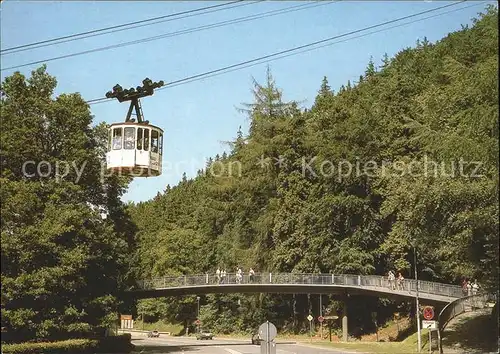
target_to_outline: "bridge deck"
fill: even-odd
[[[222,284],[214,275],[201,275],[158,278],[139,282],[139,289],[130,291],[130,295],[136,298],[143,298],[218,293],[293,293],[355,295],[365,295],[405,300],[406,299],[415,298],[417,283],[414,279],[405,279],[402,284],[390,284],[387,277],[377,276],[349,275],[317,274],[309,274],[264,273],[255,275],[252,280],[247,274],[239,280],[236,274],[227,274]],[[463,296],[461,286],[418,280],[419,298],[430,303],[448,303]]]

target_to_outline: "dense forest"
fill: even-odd
[[[384,57],[378,69],[372,59],[358,81],[333,90],[324,77],[313,106],[309,109],[300,109],[298,102],[284,102],[280,91],[268,68],[266,83],[254,82],[254,100],[240,109],[251,119],[248,135],[239,131],[228,152],[210,159],[194,180],[185,178],[175,187],[168,186],[152,200],[130,206],[128,210],[138,228],[134,263],[136,278],[184,274],[213,274],[218,267],[234,273],[239,265],[246,273],[251,266],[258,271],[317,273],[387,274],[388,270],[401,271],[406,278],[413,278],[413,248],[417,251],[420,279],[459,284],[462,278],[477,278],[483,288],[496,288],[498,283],[498,49],[497,10],[491,6],[471,26],[450,34],[438,42],[418,41],[415,48],[406,48],[392,58]],[[298,330],[306,327],[309,310],[318,315],[317,296],[297,295],[235,295],[203,296],[201,315],[203,323],[216,331],[250,330],[267,318],[283,329]],[[151,321],[160,318],[190,324],[197,317],[195,296],[182,299],[141,300],[137,311]],[[390,314],[396,304],[369,298],[351,304],[350,325],[361,328],[370,323],[370,311]],[[328,305],[334,312],[339,305],[332,300]],[[267,164],[258,165],[262,157],[267,158]]]
[[[237,266],[258,271],[372,274],[385,275],[388,270],[401,271],[407,279],[412,277],[414,249],[417,253],[419,278],[457,284],[462,277],[477,278],[483,290],[496,290],[498,285],[498,176],[498,9],[491,6],[468,26],[433,44],[425,39],[391,57],[385,56],[379,68],[371,59],[359,80],[332,90],[325,76],[312,107],[304,109],[296,102],[286,102],[269,69],[266,82],[254,82],[252,102],[240,108],[250,121],[249,132],[239,131],[224,154],[210,158],[195,179],[184,178],[174,187],[168,186],[151,201],[126,205],[120,200],[131,180],[105,174],[106,124],[94,125],[90,107],[79,94],[53,95],[57,82],[42,66],[27,78],[18,72],[2,81],[0,106],[2,119],[0,160],[1,236],[1,326],[21,339],[79,337],[103,332],[116,321],[118,313],[132,310],[120,308],[119,293],[143,278],[168,275],[214,273],[218,266],[234,273]],[[301,331],[308,313],[318,314],[317,296],[297,295],[232,295],[209,295],[201,299],[201,320],[215,332],[250,330],[268,318],[281,330]],[[158,319],[191,325],[196,316],[196,296],[138,301],[135,313],[150,321]],[[370,312],[376,308],[381,318],[388,317],[400,304],[372,298],[350,304],[349,325],[361,330],[369,330]],[[339,304],[332,298],[323,304],[335,312]],[[266,165],[257,164],[262,157],[268,158]]]
[[[107,176],[101,168],[105,163],[105,152],[107,141],[107,129],[104,123],[91,127],[93,117],[88,106],[79,94],[63,94],[55,98],[51,97],[58,81],[47,73],[45,65],[33,72],[28,80],[18,72],[5,79],[1,87],[1,166],[0,187],[1,209],[1,312],[2,342],[6,330],[11,340],[54,339],[101,334],[116,322],[119,310],[118,294],[129,284],[127,256],[132,246],[134,229],[127,221],[125,206],[120,200],[130,181],[122,177]]]

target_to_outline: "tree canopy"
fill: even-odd
[[[117,293],[125,284],[128,270],[127,257],[129,250],[127,243],[132,239],[129,230],[123,229],[128,217],[120,198],[126,188],[128,181],[112,176],[106,176],[102,171],[106,141],[106,127],[102,124],[92,127],[92,117],[88,106],[79,94],[63,94],[54,98],[53,93],[57,83],[55,78],[46,73],[45,66],[33,71],[29,79],[17,72],[2,82],[1,114],[2,118],[0,196],[2,204],[1,231],[1,270],[2,292],[1,305],[2,327],[22,339],[51,339],[81,336],[100,332],[116,321],[118,309]]]
[[[143,277],[174,274],[213,273],[218,266],[234,272],[238,265],[246,270],[285,272],[323,272],[385,275],[388,270],[400,271],[408,278],[413,276],[413,248],[417,251],[419,272],[422,279],[459,284],[462,278],[476,278],[484,288],[496,288],[498,281],[498,50],[497,9],[490,7],[473,24],[432,44],[426,39],[390,58],[386,54],[378,67],[370,57],[366,69],[355,86],[349,82],[334,92],[324,76],[313,106],[308,110],[299,110],[297,102],[283,102],[282,93],[268,68],[266,83],[254,82],[254,101],[244,105],[243,112],[250,116],[250,130],[247,137],[240,130],[226,156],[208,160],[205,170],[192,180],[185,179],[152,200],[134,205],[129,212],[138,226],[135,275]],[[203,314],[205,323],[225,331],[251,328],[266,316],[283,325],[300,326],[295,308],[301,308],[305,318],[311,305],[305,297],[219,295],[204,298]],[[193,320],[196,313],[193,297],[191,313],[176,314],[184,320]],[[172,304],[176,299],[156,300]],[[376,301],[369,306],[381,306]]]
[[[349,81],[335,90],[323,76],[313,106],[302,110],[298,102],[286,102],[269,68],[265,83],[253,82],[253,102],[242,105],[251,122],[248,135],[239,129],[227,152],[210,158],[194,179],[184,177],[176,186],[168,186],[152,200],[125,205],[120,200],[130,180],[103,174],[106,145],[106,124],[94,125],[90,109],[78,93],[53,96],[57,82],[42,66],[27,78],[17,72],[2,81],[0,152],[2,326],[24,339],[73,337],[99,332],[115,320],[119,309],[118,293],[144,278],[171,275],[212,273],[219,267],[233,273],[237,267],[263,272],[385,274],[392,269],[412,278],[416,251],[420,279],[458,284],[462,278],[477,279],[486,291],[498,288],[499,238],[498,164],[499,151],[498,96],[498,11],[490,5],[472,24],[432,44],[425,39],[389,58],[386,54],[378,67],[373,57],[367,57],[367,67],[355,84]],[[201,314],[204,324],[216,331],[252,330],[266,318],[282,329],[304,329],[308,313],[318,314],[317,298],[304,295],[230,295],[203,296]],[[140,300],[136,311],[149,320],[159,318],[189,324],[196,318],[196,297]],[[399,304],[377,299],[351,303],[349,322],[361,331],[371,327],[370,312],[376,308],[380,316],[388,317]],[[333,298],[323,303],[334,312],[340,307]]]

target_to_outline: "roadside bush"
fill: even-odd
[[[127,353],[131,352],[134,347],[131,343],[131,333],[125,333],[117,336],[113,336],[103,337],[98,340],[98,344],[96,349],[96,353]]]
[[[6,344],[2,346],[2,354],[37,354],[41,353],[45,354],[54,353],[91,353],[96,351],[99,342],[97,340],[85,339],[73,339],[64,341],[50,342],[28,343]]]
[[[118,336],[112,336],[95,339],[75,339],[53,342],[48,342],[7,344],[2,345],[2,354],[53,354],[66,353],[79,354],[102,353],[129,353],[134,348],[131,342],[131,334],[123,334]]]

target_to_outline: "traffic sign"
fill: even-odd
[[[310,321],[314,320],[312,319],[314,318],[310,315],[308,315],[307,319]]]
[[[321,324],[324,320],[324,317],[320,316],[319,315],[318,320]]]
[[[437,321],[422,320],[422,328],[435,329],[437,328]]]
[[[195,322],[196,326],[197,325],[201,324],[201,322],[198,318]]]
[[[325,316],[324,319],[329,320],[337,320],[339,317],[335,315],[331,316]]]
[[[267,321],[266,323],[262,323],[259,327],[259,332],[260,338],[267,342],[274,340],[277,334],[277,330],[274,324],[270,322]]]
[[[432,320],[434,317],[434,308],[430,306],[425,306],[423,310],[423,317],[427,320]]]

